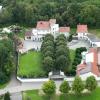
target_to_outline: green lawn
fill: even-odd
[[[28,78],[35,77],[33,78],[38,77],[44,76],[45,73],[42,68],[42,56],[40,52],[34,51],[29,51],[28,53],[21,55],[20,54],[19,60],[19,64],[18,75],[22,77],[24,76],[25,77],[30,77]]]
[[[90,94],[85,94],[80,96],[70,95],[63,95],[52,97],[54,98],[50,100],[99,100],[100,100],[100,87],[97,88],[97,89]],[[23,92],[23,100],[27,100],[29,99],[27,99],[29,96],[30,99],[29,100],[48,100],[50,99],[48,99],[44,96],[39,96],[38,91],[39,90],[30,90],[32,91]]]

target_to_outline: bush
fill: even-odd
[[[56,85],[55,85],[54,81],[50,80],[46,82],[43,84],[43,85],[42,89],[45,94],[50,95],[54,94],[56,89]]]
[[[72,40],[72,34],[71,34],[68,39],[69,42],[73,41]]]
[[[69,83],[67,81],[63,81],[61,85],[60,86],[60,92],[64,93],[68,93],[70,89]]]
[[[75,94],[79,94],[77,95],[81,94],[82,90],[83,92],[84,86],[84,85],[80,77],[76,76],[74,82],[73,80],[72,89],[75,93]]]
[[[12,100],[10,98],[10,94],[7,92],[4,96],[4,100]]]
[[[8,78],[4,73],[0,72],[0,84],[3,84],[7,82],[8,80]]]
[[[97,86],[97,82],[94,76],[91,76],[87,78],[86,81],[86,88],[90,91],[91,91],[95,90]]]

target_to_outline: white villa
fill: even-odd
[[[48,21],[38,21],[37,24],[36,28],[34,28],[31,30],[25,33],[25,40],[26,40],[41,41],[43,37],[47,34],[51,34],[55,37],[60,34],[63,33],[61,34],[66,34],[64,35],[68,37],[69,36],[70,28],[71,27],[60,27],[59,29],[59,24],[56,24],[56,19],[51,19]]]
[[[83,39],[89,42],[92,48],[93,47],[100,47],[100,39],[98,38],[94,35],[88,32],[88,30],[87,25],[77,25],[77,33],[76,31],[78,38],[79,39]]]
[[[86,37],[85,36],[88,34],[88,30],[87,25],[79,25],[81,24],[77,25],[77,32],[76,32],[78,36],[78,39],[82,39]]]

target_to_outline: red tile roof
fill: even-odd
[[[28,31],[25,33],[25,36],[31,36],[32,34],[32,30]]]
[[[96,75],[99,76],[100,76],[100,72],[98,68],[98,64],[97,66],[98,62],[98,56],[97,58],[98,54],[97,49],[93,48],[92,47],[89,51],[89,53],[93,53],[93,62],[91,62],[91,72]],[[80,75],[80,71],[86,69],[87,65],[86,67],[87,64],[83,63],[84,64],[81,64],[77,66],[77,70],[76,71],[78,75]],[[85,73],[84,72],[84,74],[85,74]]]
[[[37,21],[37,25],[36,28],[39,29],[46,30],[50,29],[50,25],[49,21],[39,21],[38,23]]]
[[[81,33],[87,33],[88,31],[87,25],[77,25],[77,33],[83,32]]]
[[[60,27],[59,30],[59,32],[70,32],[70,27]]]
[[[91,64],[94,66],[92,68],[92,72],[98,76],[100,76],[100,72],[99,71],[97,63],[98,65],[98,54],[97,49],[92,49],[94,48],[90,49],[90,52],[93,52],[94,56],[94,60],[92,61],[95,61]]]

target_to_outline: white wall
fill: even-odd
[[[87,53],[86,56],[86,63],[90,62],[94,62],[94,57],[93,53]]]
[[[83,38],[89,33],[76,33],[78,34],[78,38]]]
[[[50,29],[46,30],[37,30],[38,36],[40,34],[41,35],[45,35],[49,33],[51,33]]]
[[[21,78],[17,76],[17,79],[21,82],[27,82],[25,83],[30,82],[45,82],[49,80],[49,78],[40,78],[34,79],[36,78],[31,79],[33,78],[29,79],[25,78]]]
[[[55,24],[51,25],[51,35],[52,33],[55,37],[56,33],[58,33],[59,29],[59,24]]]

